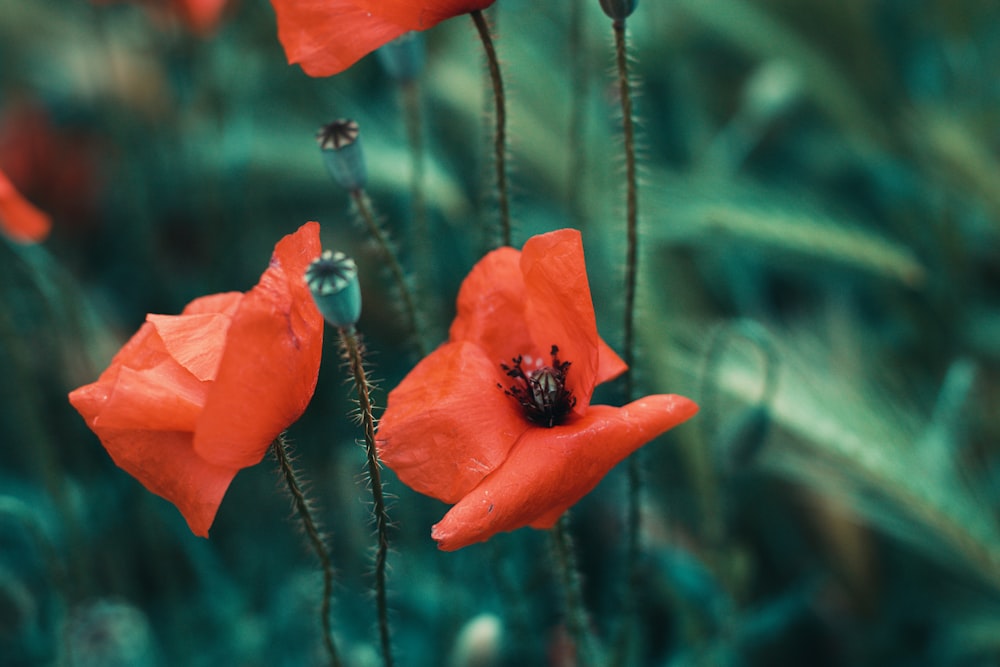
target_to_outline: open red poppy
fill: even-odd
[[[369,53],[406,32],[426,30],[449,18],[489,7],[496,0],[271,0],[277,16],[278,35],[290,64],[299,64],[308,75],[316,77],[333,75],[346,69]]]
[[[228,486],[239,469],[259,463],[276,437],[302,415],[314,392],[321,358],[323,322],[303,278],[307,265],[320,254],[319,225],[311,221],[279,242],[259,283],[247,293],[233,292],[204,296],[193,301],[177,316],[148,314],[146,322],[115,356],[97,381],[70,392],[69,400],[96,433],[116,464],[138,479],[148,490],[169,500],[180,510],[194,533],[205,538]]]
[[[44,213],[29,202],[20,194],[1,169],[0,171],[0,230],[11,239],[21,243],[36,243],[45,239],[49,234],[51,227],[51,221],[48,215]]]
[[[598,336],[579,232],[567,229],[532,237],[520,252],[508,247],[492,251],[475,266],[462,284],[448,341],[420,362],[390,394],[378,433],[379,456],[410,488],[455,505],[431,531],[441,550],[454,550],[524,526],[549,529],[567,509],[589,492],[618,463],[647,442],[697,413],[697,405],[678,395],[650,395],[620,408],[589,404],[595,386],[626,371],[626,365]]]

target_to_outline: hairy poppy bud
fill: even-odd
[[[338,184],[350,191],[356,191],[364,188],[367,181],[367,172],[360,140],[358,123],[349,119],[338,119],[318,129],[316,137],[323,155],[324,163],[329,173]]]
[[[410,82],[416,79],[422,71],[424,63],[424,42],[422,33],[411,31],[384,45],[377,52],[379,60],[386,71],[392,78],[403,83]]]
[[[622,21],[633,13],[638,3],[638,0],[599,0],[602,9],[608,17],[616,21]]]
[[[306,270],[305,279],[318,309],[329,324],[338,327],[351,327],[359,320],[361,309],[361,294],[355,261],[343,253],[325,250],[320,257],[312,262]]]

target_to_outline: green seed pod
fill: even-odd
[[[338,119],[318,129],[316,136],[327,170],[336,182],[349,191],[363,190],[367,182],[367,172],[360,140],[358,124],[354,120]]]
[[[362,301],[356,263],[343,253],[325,250],[320,257],[312,262],[305,272],[305,280],[311,292],[318,309],[328,323],[339,328],[352,327],[360,317]]]
[[[639,0],[599,0],[602,9],[608,17],[616,21],[622,21],[633,13],[637,6]]]

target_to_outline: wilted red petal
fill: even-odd
[[[276,437],[303,413],[311,398],[317,381],[322,349],[323,319],[316,308],[304,279],[305,268],[321,253],[318,223],[310,222],[277,243],[269,266],[256,286],[244,296],[234,314],[217,374],[196,427],[194,450],[208,462],[226,467],[242,468],[258,463]]]
[[[407,28],[382,14],[370,11],[346,0],[271,0],[277,16],[278,35],[290,64],[299,64],[308,75],[316,77],[333,75],[346,69],[364,56],[406,32]]]
[[[351,0],[352,4],[364,10],[403,26],[408,30],[425,30],[444,20],[476,10],[482,10],[492,5],[495,0]]]
[[[456,504],[431,531],[441,550],[451,551],[485,540],[499,532],[509,531],[525,526],[549,529],[559,516],[595,487],[612,468],[637,449],[657,436],[692,417],[699,408],[689,399],[674,395],[653,395],[633,402],[621,408],[606,406],[592,406],[585,416],[569,423],[549,429],[533,428],[526,431],[503,464]]]
[[[106,430],[101,436],[102,442],[116,464],[142,483],[144,487],[174,504],[183,515],[193,533],[202,537],[208,537],[208,532],[227,489],[238,470],[209,464],[194,453],[191,432],[137,430]]]
[[[501,464],[518,438],[529,426],[516,403],[496,386],[504,377],[498,366],[473,344],[458,342],[443,345],[419,363],[390,394],[378,433],[379,458],[406,484],[415,490],[447,502],[456,502],[472,489]]]
[[[45,239],[49,234],[51,227],[51,221],[48,215],[44,213],[29,202],[19,193],[4,173],[0,170],[0,230],[10,238],[15,241],[23,243],[36,243]]]

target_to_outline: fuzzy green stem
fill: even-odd
[[[293,501],[295,508],[308,538],[320,561],[323,572],[324,587],[321,611],[324,643],[333,667],[341,667],[342,663],[335,644],[331,622],[331,614],[333,583],[333,567],[329,552],[312,512],[311,503],[305,494],[303,487],[291,462],[287,444],[282,433],[272,444],[272,450]]]
[[[363,428],[369,478],[373,501],[373,514],[376,525],[377,543],[375,557],[375,588],[381,648],[385,667],[392,667],[393,663],[388,615],[386,585],[386,572],[388,549],[388,515],[386,509],[375,438],[375,421],[370,393],[370,384],[364,364],[362,346],[356,331],[353,327],[338,329],[342,346],[350,368],[357,393],[360,419]]]
[[[623,358],[629,369],[623,377],[623,391],[626,403],[634,397],[632,365],[634,360],[634,329],[638,255],[638,197],[634,122],[629,74],[625,20],[613,21],[616,64],[622,114],[626,178],[626,252],[625,297],[623,333]],[[635,597],[637,593],[641,526],[640,506],[642,482],[638,455],[631,456],[627,466],[628,490],[626,528],[627,532],[627,579],[620,641],[616,655],[616,665],[625,664],[631,637],[632,618],[635,612]]]
[[[556,557],[560,580],[563,589],[567,627],[576,648],[578,666],[583,667],[604,664],[599,658],[599,649],[596,639],[590,629],[590,624],[583,599],[581,579],[570,532],[568,514],[564,514],[557,522],[552,531],[553,547]]]
[[[373,212],[365,190],[358,189],[351,192],[351,196],[357,210],[369,234],[375,242],[382,257],[389,269],[403,304],[404,315],[407,319],[418,351],[421,357],[427,355],[415,299],[398,258],[387,235],[378,223]]]
[[[477,29],[484,48],[494,94],[495,110],[495,127],[494,144],[496,177],[500,215],[500,228],[502,245],[507,246],[511,245],[512,239],[507,178],[506,155],[506,105],[503,81],[499,63],[489,26],[481,10],[475,10],[469,13]]]

